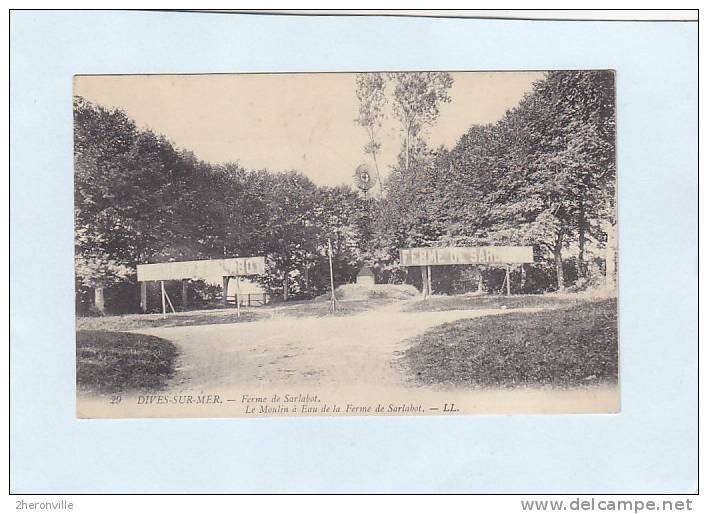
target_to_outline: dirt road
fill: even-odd
[[[540,309],[521,309],[457,310],[441,312],[400,312],[405,303],[401,302],[350,316],[318,318],[290,317],[245,323],[145,329],[139,332],[168,339],[176,344],[181,352],[178,372],[170,384],[171,391],[230,389],[246,386],[271,387],[316,385],[320,387],[346,387],[356,385],[374,385],[378,387],[403,385],[405,378],[395,365],[395,359],[406,349],[404,341],[436,325],[461,319],[523,311],[532,312]]]

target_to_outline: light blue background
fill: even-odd
[[[21,492],[692,492],[697,481],[697,23],[563,22],[350,17],[311,17],[125,12],[13,12],[11,19],[11,489]],[[622,411],[621,415],[571,416],[510,416],[240,420],[168,420],[80,421],[74,417],[74,331],[72,165],[72,75],[83,73],[170,73],[275,71],[444,70],[496,70],[607,68],[617,69],[620,245],[620,323]]]

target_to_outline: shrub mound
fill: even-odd
[[[103,394],[133,391],[159,391],[174,373],[177,354],[177,349],[173,343],[158,337],[122,332],[114,332],[99,330],[81,330],[76,333],[77,385],[80,390]]]
[[[384,284],[369,285],[351,284],[347,284],[335,288],[335,297],[340,301],[348,301],[378,299],[393,300],[404,300],[412,298],[419,295],[419,291],[414,286],[408,285]],[[329,293],[316,297],[316,301],[328,301],[330,297]]]
[[[557,387],[584,386],[602,383],[616,384],[618,378],[617,299],[607,299],[532,313],[513,313],[461,320],[436,327],[410,340],[411,345],[403,356],[402,363],[413,381],[422,385],[461,385],[483,387],[552,386]]]

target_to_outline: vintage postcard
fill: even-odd
[[[618,370],[615,75],[612,70],[407,72],[78,76],[74,77],[75,242],[77,415],[82,418],[173,417],[256,417],[615,413],[620,409]]]

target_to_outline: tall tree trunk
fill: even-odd
[[[376,137],[375,132],[373,126],[368,126],[367,130],[369,137],[369,142],[370,152],[372,156],[374,163],[377,179],[379,185],[380,193],[380,198],[384,197],[383,196],[383,188],[379,168],[376,156]]]
[[[406,133],[405,150],[405,159],[406,173],[410,172],[409,171],[410,148],[410,127],[407,127]]]
[[[558,290],[562,292],[565,288],[563,272],[562,247],[563,236],[559,234],[556,238],[556,242],[554,248],[554,256],[557,278]]]
[[[96,308],[101,314],[105,314],[105,306],[104,287],[94,287],[94,303]]]
[[[287,301],[289,297],[289,283],[287,273],[286,273],[284,278],[283,281],[283,301]]]
[[[378,182],[380,191],[380,198],[383,198],[383,189],[382,182],[378,165],[376,157],[376,152],[374,151],[373,150],[372,155],[373,159]]]
[[[586,218],[584,197],[580,196],[580,201],[578,219],[578,229],[579,239],[578,243],[579,247],[578,256],[578,273],[580,278],[585,278],[586,276],[585,254],[586,232],[586,226],[587,222]]]
[[[616,234],[616,225],[608,224],[607,231],[607,240],[605,253],[606,269],[606,287],[613,290],[616,288],[616,247],[617,243]]]
[[[484,291],[484,286],[483,279],[482,270],[481,266],[477,266],[477,279],[478,277],[477,292],[479,293],[483,293]]]

